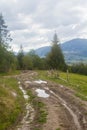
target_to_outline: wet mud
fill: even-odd
[[[37,80],[33,79],[35,78],[35,74],[37,77],[37,73],[32,71],[25,74],[23,74],[17,77],[19,81],[19,86],[21,90],[23,93],[25,100],[27,100],[29,98],[27,94],[26,93],[29,88],[38,98],[39,99],[46,104],[48,116],[47,114],[47,122],[42,126],[42,130],[58,130],[56,129],[65,130],[87,130],[87,103],[83,101],[75,96],[75,92],[72,90],[62,85],[57,84],[52,82],[46,81],[40,80],[42,79]],[[22,120],[21,121],[20,125],[15,128],[18,130],[32,130],[32,122],[34,122],[35,115],[35,111],[33,107],[28,103],[26,103],[25,111],[26,111],[24,116]],[[21,84],[23,86],[20,86],[20,82]],[[33,77],[34,75],[34,78]]]

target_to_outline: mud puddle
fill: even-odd
[[[23,92],[23,95],[26,101],[25,108],[24,112],[25,110],[25,114],[23,118],[19,124],[18,125],[17,127],[16,125],[16,130],[30,130],[30,123],[33,121],[34,117],[34,110],[32,106],[28,101],[29,97],[27,94],[26,90],[22,89],[24,88],[22,87],[20,82],[18,82],[20,90]]]
[[[28,100],[29,96],[28,96],[26,91],[23,89],[21,85],[19,87],[23,93],[24,98]]]
[[[45,92],[45,90],[41,89],[37,89],[35,90],[37,93],[38,98],[39,97],[48,98],[50,95]]]
[[[47,84],[47,81],[39,80],[34,81],[35,83],[42,84],[42,83]]]

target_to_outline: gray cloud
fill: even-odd
[[[86,36],[87,34],[87,10],[87,1],[79,0],[55,0],[31,0],[33,1],[27,0],[0,0],[0,13],[1,11],[3,15],[7,25],[8,25],[9,30],[11,30],[11,32],[13,40],[11,44],[13,49],[18,51],[19,48],[22,43],[23,46],[25,51],[33,48],[34,49],[39,47],[48,45],[50,44],[55,30],[56,30],[59,38],[61,42],[69,40],[75,38],[79,37],[82,38],[87,38]]]

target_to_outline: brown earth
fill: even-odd
[[[46,110],[48,115],[47,116],[47,121],[46,123],[42,125],[41,129],[37,128],[39,127],[39,125],[34,123],[35,122],[35,118],[27,127],[28,128],[22,127],[24,128],[20,130],[87,130],[87,103],[83,101],[77,97],[75,95],[75,91],[68,88],[64,86],[48,81],[47,82],[47,83],[42,81],[42,83],[35,82],[35,79],[34,79],[37,75],[37,73],[32,71],[29,71],[29,72],[21,74],[22,75],[16,76],[19,82],[20,81],[21,83],[23,88],[27,91],[28,89],[32,90],[33,94],[37,95],[37,94],[36,90],[38,89],[45,90],[46,94],[47,94],[50,96],[46,98],[42,97],[38,97],[38,100],[43,101],[46,106]],[[34,129],[34,126],[31,125],[35,125],[37,129]],[[39,111],[34,111],[34,113],[38,112]],[[21,124],[24,126],[25,126],[25,124]],[[29,116],[28,119],[29,121]],[[19,130],[21,129],[16,129]]]

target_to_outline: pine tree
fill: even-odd
[[[0,45],[7,47],[7,42],[13,40],[10,38],[10,34],[8,28],[7,30],[7,25],[5,25],[5,22],[3,17],[1,13],[0,15]]]
[[[10,51],[8,51],[8,47],[9,47],[7,42],[10,40],[11,40],[7,26],[6,27],[4,19],[1,13],[0,16],[0,72],[7,72],[14,68],[16,68],[15,62],[16,64],[15,60],[16,61],[14,54]]]
[[[62,51],[60,47],[60,44],[56,44],[60,42],[59,41],[57,37],[57,35],[55,32],[54,37],[52,43],[51,51],[49,52],[46,58],[47,62],[48,65],[50,69],[55,69],[60,70],[58,69],[64,70],[66,66],[64,59],[64,57]]]
[[[23,69],[24,67],[23,60],[24,54],[22,45],[21,44],[20,49],[17,56],[19,67],[19,69]]]

